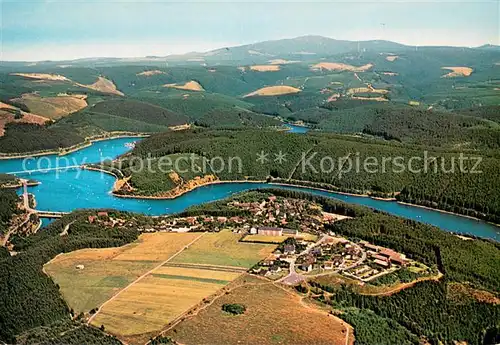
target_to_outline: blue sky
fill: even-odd
[[[185,2],[173,1],[59,0],[46,0],[18,1],[1,0],[2,37],[1,60],[23,60],[32,61],[46,59],[58,60],[75,58],[108,56],[125,57],[204,51],[226,46],[311,34],[351,40],[385,39],[413,45],[442,45],[475,46],[487,43],[500,44],[500,1],[412,1],[396,0],[387,2],[369,1],[327,1],[323,2],[267,1],[243,1],[219,2],[207,1]]]

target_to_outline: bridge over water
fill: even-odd
[[[39,218],[60,218],[65,215],[70,213],[68,212],[63,212],[47,211],[37,210],[33,210],[33,212],[37,214]]]

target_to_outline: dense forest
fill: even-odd
[[[500,223],[500,191],[495,187],[500,177],[500,159],[485,157],[472,152],[466,155],[454,151],[434,150],[420,150],[412,146],[383,143],[376,140],[352,138],[331,134],[321,133],[309,135],[297,135],[272,131],[230,131],[200,130],[202,129],[172,133],[164,133],[152,136],[138,144],[131,154],[145,158],[150,157],[156,158],[179,153],[193,153],[211,160],[215,157],[222,157],[226,164],[233,157],[239,157],[241,161],[241,170],[234,166],[230,170],[228,163],[223,171],[212,169],[221,180],[241,180],[245,179],[264,180],[270,177],[297,183],[308,181],[321,184],[323,188],[359,194],[371,194],[377,196],[393,196],[399,193],[400,200],[460,213]],[[280,152],[286,153],[286,160],[278,164],[274,156]],[[267,160],[263,163],[255,159],[260,151],[268,154]],[[377,164],[375,168],[365,169],[365,162],[376,160]]]
[[[17,203],[19,198],[14,190],[10,189],[4,189],[0,188],[0,234],[4,234],[8,227],[10,221],[12,217],[17,211]]]
[[[87,224],[83,222],[89,212],[76,212],[52,223],[42,231],[27,238],[14,238],[13,241],[16,245],[14,250],[21,251],[18,255],[0,259],[0,314],[0,340],[14,344],[16,336],[28,330],[41,326],[48,326],[59,320],[69,320],[71,311],[61,297],[58,288],[42,270],[43,265],[59,253],[68,252],[84,248],[97,248],[121,246],[137,239],[138,233],[135,229],[108,229],[104,231],[100,227]],[[63,237],[59,236],[65,225],[75,220],[68,235]],[[88,332],[82,329],[83,337]],[[80,337],[78,330],[74,337]],[[72,337],[70,333],[67,337]]]
[[[343,308],[356,307],[362,311],[339,315],[348,322],[353,322],[359,329],[355,333],[356,339],[360,334],[361,340],[369,339],[374,343],[381,344],[376,339],[393,339],[397,336],[407,340],[400,343],[415,344],[415,338],[400,329],[402,324],[408,331],[419,336],[423,336],[433,344],[441,342],[445,344],[453,344],[457,341],[464,341],[472,345],[495,344],[499,339],[498,329],[496,337],[490,333],[496,329],[500,320],[500,307],[494,304],[479,302],[473,298],[458,301],[454,300],[448,291],[445,282],[424,282],[418,283],[413,287],[387,297],[365,296],[351,292],[347,289],[339,290],[331,298],[331,302],[335,308]],[[362,319],[359,314],[370,315],[366,310],[370,310],[380,317],[391,320],[390,323],[395,324],[394,330],[388,327],[380,328],[376,327],[380,322],[366,322],[366,316]],[[370,320],[378,320],[371,316]]]
[[[16,124],[12,123],[7,125],[6,134],[0,138],[0,152],[5,153],[21,153],[56,149],[69,147],[83,142],[84,138],[74,132],[63,129],[59,129],[52,126],[43,126],[32,124]]]
[[[35,328],[24,333],[17,338],[17,344],[22,345],[80,345],[84,344],[89,345],[120,345],[123,343],[116,338],[108,335],[93,327],[86,325],[84,321],[76,320],[77,321],[64,320],[57,321],[48,326],[43,326]]]

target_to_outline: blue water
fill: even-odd
[[[70,169],[66,171],[57,171],[43,173],[19,174],[19,176],[32,178],[41,182],[37,187],[30,187],[30,192],[36,195],[37,209],[55,211],[70,211],[83,208],[111,208],[136,212],[152,215],[170,214],[182,211],[191,206],[222,199],[236,193],[255,188],[266,188],[279,186],[257,183],[235,183],[204,186],[172,200],[148,200],[117,198],[109,193],[114,183],[114,177],[98,172],[76,169]],[[336,193],[296,187],[280,187],[279,188],[304,191],[370,207],[403,217],[431,224],[448,231],[466,234],[471,234],[500,241],[500,228],[482,221],[412,206],[404,205],[394,202],[377,200],[363,197],[346,195]],[[123,145],[136,140],[130,139],[117,139],[99,142],[90,147],[64,157],[51,156],[39,157],[29,162],[28,169],[34,169],[42,160],[45,168],[49,162],[63,166],[69,166],[99,161],[107,157],[112,158],[130,150]],[[23,170],[23,159],[0,161],[0,172],[8,172]]]
[[[308,127],[292,125],[293,124],[286,124],[286,126],[290,127],[289,133],[299,133],[301,134],[306,133],[310,130],[309,129]]]
[[[53,218],[41,218],[42,223],[41,228],[43,228],[50,224],[51,223],[57,219]]]

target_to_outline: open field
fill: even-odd
[[[250,66],[250,70],[254,71],[263,72],[267,72],[278,71],[280,70],[280,66],[276,64],[272,64],[270,65],[256,65]]]
[[[237,278],[241,273],[220,272],[209,270],[168,267],[162,267],[135,284],[105,306],[92,322],[96,326],[104,325],[107,331],[121,337],[133,337],[132,342],[143,343],[147,340],[152,332],[158,332],[167,324],[227,284],[232,280]]]
[[[26,105],[32,113],[37,114],[50,119],[58,119],[80,110],[87,106],[86,95],[72,95],[62,94],[55,97],[41,97],[35,94],[24,94],[19,98],[13,99],[13,101]]]
[[[301,61],[293,60],[278,59],[274,59],[269,61],[269,63],[272,65],[289,64],[295,63],[299,63]]]
[[[441,77],[445,78],[462,77],[467,77],[471,75],[473,71],[473,69],[469,67],[442,67],[442,69],[446,70],[450,70],[453,71]]]
[[[55,74],[37,73],[11,73],[11,75],[21,76],[21,77],[40,80],[55,81],[70,81],[69,79],[64,76]]]
[[[135,74],[138,76],[144,76],[149,77],[149,76],[165,74],[165,72],[158,70],[150,70],[142,72]]]
[[[164,334],[183,344],[208,344],[212,345],[223,344],[334,344],[342,345],[346,344],[346,333],[350,328],[346,323],[311,305],[302,302],[301,297],[293,292],[285,290],[260,278],[245,275],[226,287],[226,293],[217,299],[207,308],[194,313],[196,315],[186,318]],[[222,311],[222,304],[233,303],[243,304],[246,308],[246,312],[241,315],[233,316]],[[351,334],[347,343],[352,345],[354,338]]]
[[[361,66],[357,67],[352,65],[342,63],[326,62],[321,62],[317,64],[316,64],[311,67],[312,70],[317,70],[340,71],[363,72],[370,70],[373,66],[373,64],[368,64]]]
[[[165,84],[164,87],[192,91],[204,91],[204,89],[198,82],[194,81],[190,81],[183,84]]]
[[[254,244],[239,242],[241,235],[232,233],[231,231],[225,230],[218,233],[210,233],[206,235],[172,260],[172,263],[187,263],[200,264],[219,265],[241,267],[249,268],[261,260],[265,258],[274,250],[276,246],[265,244]]]
[[[262,96],[275,96],[288,94],[292,94],[301,92],[301,90],[297,88],[289,86],[268,86],[270,87],[265,87],[257,90],[246,95],[243,97]]]
[[[125,96],[122,92],[118,90],[116,86],[112,81],[100,76],[99,76],[97,81],[92,84],[88,85],[81,84],[79,83],[75,83],[75,85],[82,87],[88,88],[94,90],[105,93],[114,94],[122,96]]]
[[[86,249],[60,255],[45,265],[44,270],[60,286],[62,294],[68,305],[77,312],[86,312],[99,306],[120,290],[148,271],[167,259],[197,237],[200,234],[186,233],[182,234],[170,233],[142,234],[138,241],[123,247],[103,249]],[[76,265],[83,265],[84,269],[77,269]]]
[[[5,126],[9,123],[26,123],[42,125],[51,120],[45,117],[22,111],[12,105],[0,102],[0,137],[5,134]],[[15,112],[19,112],[22,116],[16,119]]]

